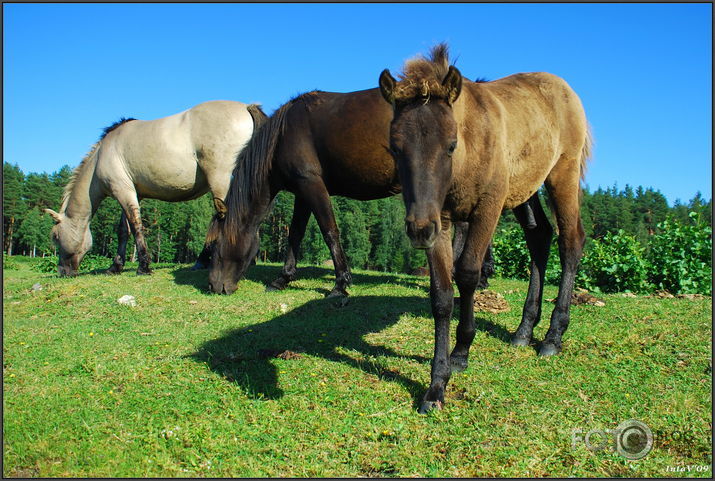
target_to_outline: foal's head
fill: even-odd
[[[209,270],[209,289],[213,292],[219,294],[232,294],[237,288],[238,281],[244,276],[248,268],[258,252],[259,246],[258,227],[249,222],[227,222],[228,207],[220,199],[216,198],[214,204],[217,212],[212,222],[208,236],[208,241],[214,240],[211,263]],[[247,230],[239,230],[238,226],[248,226]]]
[[[406,210],[406,229],[413,247],[425,249],[432,247],[441,228],[440,213],[451,182],[452,170],[452,155],[457,145],[457,127],[451,107],[461,92],[462,77],[459,71],[448,63],[447,48],[443,43],[433,48],[430,59],[420,58],[408,61],[398,83],[386,69],[381,73],[379,83],[383,98],[394,106],[394,115],[390,131],[390,147],[397,164]]]

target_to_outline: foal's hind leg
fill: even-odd
[[[268,290],[282,290],[292,281],[296,278],[296,264],[300,245],[305,233],[306,227],[310,217],[311,213],[310,209],[305,201],[296,195],[295,199],[293,215],[289,231],[288,246],[285,260],[281,275],[270,284]]]
[[[117,274],[122,273],[126,257],[126,249],[129,233],[129,227],[127,217],[123,209],[122,212],[121,217],[117,227],[118,235],[118,245],[117,254],[114,259],[112,266],[108,269],[107,273]]]
[[[514,214],[524,230],[527,244],[531,258],[531,273],[528,291],[522,314],[521,323],[512,337],[511,343],[516,346],[528,346],[531,340],[534,326],[540,321],[544,281],[546,268],[549,255],[553,229],[542,207],[537,192],[527,202],[513,209]]]
[[[559,235],[558,239],[562,273],[556,304],[552,313],[550,325],[540,349],[539,354],[545,356],[556,354],[561,351],[561,339],[568,326],[570,318],[570,305],[577,269],[582,253],[585,239],[585,235],[580,216],[579,195],[580,191],[578,171],[574,170],[561,176],[552,172],[546,183],[555,212],[559,230]]]

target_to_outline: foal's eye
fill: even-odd
[[[395,157],[399,157],[401,153],[401,150],[398,148],[394,146],[390,146],[389,149],[390,153]]]
[[[451,155],[452,155],[455,150],[457,145],[457,141],[454,141],[449,145],[448,150],[448,154]]]

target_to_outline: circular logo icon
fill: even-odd
[[[646,456],[652,448],[653,444],[653,436],[649,427],[645,424],[636,420],[628,420],[621,423],[615,431],[617,453],[630,460],[637,460]]]

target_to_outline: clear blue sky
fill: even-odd
[[[699,190],[707,198],[712,197],[712,5],[706,4],[169,4],[4,4],[3,160],[17,164],[26,172],[52,172],[64,165],[76,166],[104,128],[122,116],[150,119],[173,114],[205,100],[224,99],[262,103],[268,114],[298,93],[314,89],[343,92],[375,87],[382,68],[398,71],[404,60],[443,40],[448,42],[457,65],[465,76],[495,79],[521,71],[547,71],[564,77],[581,97],[596,138],[595,155],[585,179],[589,188],[634,185],[658,188],[672,204],[677,197],[686,202]]]

